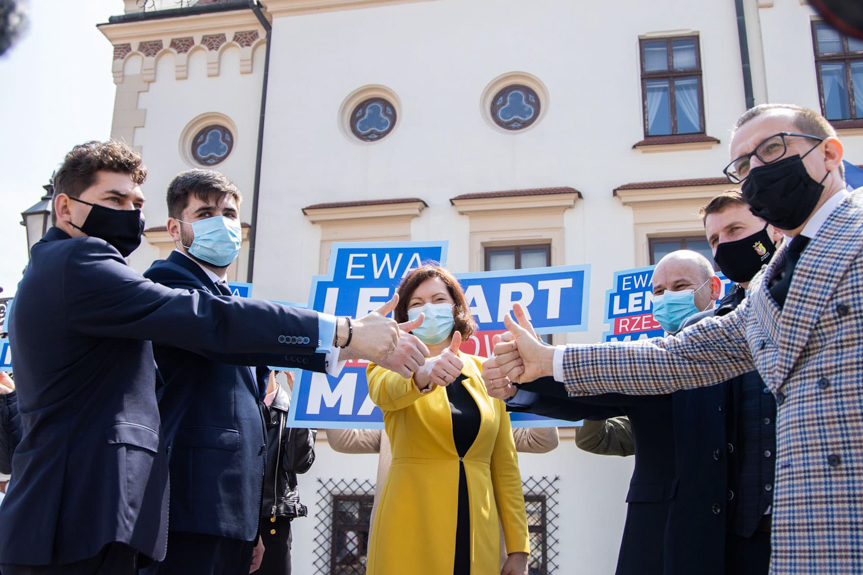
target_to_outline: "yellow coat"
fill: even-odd
[[[370,397],[383,411],[386,431],[391,443],[393,458],[372,528],[367,575],[453,575],[458,504],[459,459],[454,442],[450,407],[445,389],[437,386],[422,395],[412,381],[372,363],[367,370]],[[507,553],[529,552],[529,540],[521,480],[509,416],[502,401],[489,397],[481,377],[481,358],[459,353],[464,365],[464,384],[479,407],[481,422],[479,433],[464,459],[470,503],[472,575],[500,575],[500,523],[503,527]]]

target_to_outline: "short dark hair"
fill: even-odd
[[[721,212],[733,205],[740,205],[749,207],[748,203],[744,198],[741,191],[737,189],[728,189],[710,200],[710,201],[699,209],[699,214],[706,226],[706,217],[711,214]]]
[[[146,180],[147,172],[140,156],[129,146],[121,142],[112,140],[107,142],[91,141],[74,147],[65,157],[63,163],[54,175],[52,181],[55,195],[64,194],[72,198],[79,198],[81,194],[95,182],[97,173],[101,171],[128,174],[135,184],[140,185]],[[52,213],[52,220],[56,224],[56,216]]]
[[[463,290],[458,281],[449,271],[435,263],[428,263],[412,271],[404,277],[397,289],[399,301],[394,311],[394,318],[399,324],[408,321],[408,306],[411,297],[420,284],[427,280],[435,277],[439,278],[446,284],[448,291],[454,302],[454,329],[460,332],[464,340],[474,333],[476,326]]]
[[[174,218],[180,218],[188,205],[190,195],[207,202],[214,194],[219,195],[218,202],[222,196],[229,195],[233,197],[238,205],[242,201],[242,196],[238,188],[223,174],[212,170],[200,169],[193,169],[181,173],[174,178],[168,186],[167,197],[168,216]]]
[[[732,135],[742,126],[753,118],[774,110],[784,110],[792,112],[793,124],[801,133],[824,138],[837,138],[837,132],[827,119],[822,115],[808,108],[792,104],[762,104],[749,109],[740,116],[733,128]],[[845,176],[844,167],[840,162],[839,173],[843,180]]]

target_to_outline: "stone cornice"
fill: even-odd
[[[366,220],[376,218],[413,218],[418,216],[427,205],[424,201],[417,199],[413,201],[393,203],[368,203],[357,205],[334,204],[335,207],[317,207],[311,206],[303,209],[303,212],[311,223],[315,223],[362,219]]]
[[[240,48],[240,72],[246,74],[252,72],[252,61],[255,48],[266,41],[266,32],[251,10],[234,10],[225,12],[208,13],[188,16],[99,25],[99,29],[114,46],[114,58],[112,70],[115,84],[123,83],[125,61],[136,54],[143,58],[142,78],[146,83],[155,81],[155,62],[162,54],[170,52],[175,54],[175,78],[181,81],[187,77],[188,56],[192,51],[203,50],[207,53],[207,76],[218,76],[220,72],[220,53],[227,48],[233,46]]]
[[[572,192],[559,193],[561,192],[538,195],[515,195],[478,197],[468,199],[452,198],[450,202],[460,214],[473,216],[494,215],[503,211],[517,210],[526,213],[534,213],[540,211],[551,212],[562,212],[567,209],[572,208],[580,197],[580,193],[572,188]]]
[[[292,16],[324,12],[385,6],[417,2],[426,2],[434,0],[260,0],[272,17]]]

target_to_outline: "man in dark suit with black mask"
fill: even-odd
[[[92,142],[73,148],[54,177],[54,227],[34,246],[11,313],[10,337],[23,435],[12,459],[13,481],[0,512],[0,570],[5,575],[38,574],[133,574],[140,565],[138,556],[162,561],[167,547],[168,445],[160,439],[160,420],[156,397],[156,371],[151,341],[204,356],[215,354],[269,354],[308,360],[342,346],[339,359],[359,357],[396,364],[391,368],[401,372],[412,366],[394,361],[400,326],[385,316],[396,302],[355,321],[261,301],[232,298],[195,289],[172,289],[149,281],[129,267],[124,259],[139,245],[144,224],[140,210],[145,200],[140,188],[147,174],[139,156],[125,144]],[[218,440],[226,449],[234,446],[229,433]]]

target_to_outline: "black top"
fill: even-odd
[[[479,408],[470,393],[464,385],[464,375],[460,375],[451,385],[445,387],[450,405],[455,446],[460,457],[464,457],[476,438],[480,428],[481,418]]]

